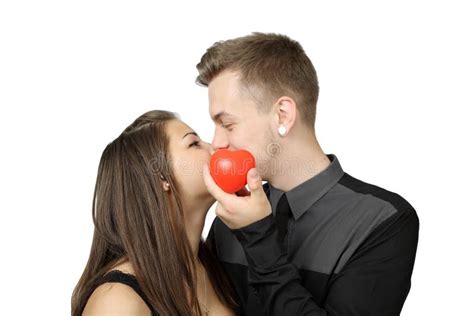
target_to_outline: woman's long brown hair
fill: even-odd
[[[172,112],[155,110],[146,113],[139,117],[113,141],[107,145],[100,160],[93,199],[92,212],[95,227],[91,249],[87,264],[72,294],[72,316],[80,316],[94,288],[95,281],[115,265],[125,258],[132,264],[138,282],[151,306],[161,315],[201,315],[197,295],[196,269],[189,241],[186,233],[183,209],[177,184],[169,163],[171,158],[168,149],[168,139],[165,128],[167,121],[179,118]],[[237,310],[235,291],[212,252],[201,239],[199,247],[199,257],[206,269],[220,301],[232,310]],[[171,194],[162,189],[160,175],[170,184]]]

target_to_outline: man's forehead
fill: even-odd
[[[239,76],[236,72],[228,70],[224,70],[211,80],[208,86],[208,96],[211,101],[225,102],[234,98],[241,98],[241,88],[242,88]]]
[[[209,113],[212,120],[216,122],[225,119],[235,119],[241,116],[242,106],[248,100],[243,97],[241,84],[240,84],[238,72],[230,70],[226,70],[215,77],[210,83],[208,87],[209,99]]]

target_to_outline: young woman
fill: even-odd
[[[235,315],[238,311],[237,299],[233,288],[217,260],[203,242],[201,235],[207,212],[215,201],[206,189],[203,179],[201,166],[210,160],[210,145],[200,140],[197,134],[173,113],[159,110],[145,113],[124,130],[120,136],[107,145],[100,160],[93,201],[93,219],[95,227],[90,255],[84,271],[72,294],[72,315],[224,315]]]

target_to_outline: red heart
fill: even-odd
[[[255,168],[255,159],[251,153],[245,150],[241,150],[233,151],[225,149],[217,150],[211,157],[210,162],[210,172],[212,177],[218,186],[224,191],[228,193],[235,193],[244,187],[247,183],[247,173],[251,168]]]

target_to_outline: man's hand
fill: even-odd
[[[262,180],[255,168],[250,169],[247,175],[247,182],[250,192],[244,188],[235,195],[224,192],[215,182],[210,174],[208,164],[203,165],[203,173],[204,181],[209,192],[218,202],[216,210],[216,215],[231,229],[239,229],[255,222],[271,214],[271,207],[262,186]]]

